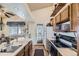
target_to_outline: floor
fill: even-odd
[[[34,45],[33,48],[32,52],[32,56],[34,56],[35,50],[36,49],[43,49],[44,53],[44,56],[48,56],[48,53],[45,48],[43,44],[36,44],[38,45]]]

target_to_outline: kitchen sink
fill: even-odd
[[[23,45],[18,45],[20,46],[11,46],[11,50],[10,48],[3,49],[2,48],[0,52],[3,53],[12,53],[16,51],[16,50],[22,46]]]

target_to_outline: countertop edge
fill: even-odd
[[[49,39],[48,39],[54,46],[62,56],[67,56],[62,54],[64,53],[61,53],[60,49],[63,49],[61,48],[56,47]],[[66,55],[69,56],[77,56],[77,53],[74,51],[73,50],[74,55]],[[64,47],[64,49],[65,49],[65,48]],[[67,48],[66,47],[66,49],[67,49]],[[69,49],[69,48],[68,47],[68,49]]]

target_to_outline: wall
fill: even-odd
[[[3,21],[4,25],[2,28],[2,31],[0,31],[0,36],[3,32],[7,37],[9,35],[8,28],[6,24],[6,23],[8,19],[4,19]]]
[[[25,21],[26,22],[32,19],[31,15],[29,14],[31,14],[29,8],[27,4],[19,3],[20,4],[16,3],[1,3],[1,5],[3,5],[8,11],[12,12],[18,16],[19,17],[14,17],[3,19],[3,21],[5,25],[4,24],[3,29],[4,30],[0,31],[0,36],[2,32],[3,33],[7,36],[9,35],[9,32],[7,24],[6,26],[7,21]]]
[[[32,27],[33,29],[30,31],[33,33],[30,33],[34,36],[32,36],[34,44],[36,44],[37,40],[36,39],[36,25],[39,24],[43,24],[45,29],[45,26],[50,20],[50,16],[53,10],[51,9],[54,7],[50,6],[52,7],[49,7],[37,10],[33,11],[32,12],[34,24],[33,22]],[[47,30],[45,30],[45,31],[46,31]]]
[[[14,21],[12,22],[21,21],[25,21],[23,20],[22,19],[18,17],[18,18],[14,16],[14,17],[3,19],[3,23],[4,25],[2,31],[0,31],[0,36],[3,32],[6,36],[9,36],[9,31],[7,23],[9,21]]]
[[[34,19],[35,23],[38,24],[45,24],[46,25],[50,20],[50,16],[53,10],[51,9],[54,7],[49,7],[45,8],[33,11],[32,12]]]

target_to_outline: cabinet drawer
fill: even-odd
[[[68,7],[62,12],[61,13],[61,22],[63,22],[67,20],[68,20],[69,17],[68,12]]]

